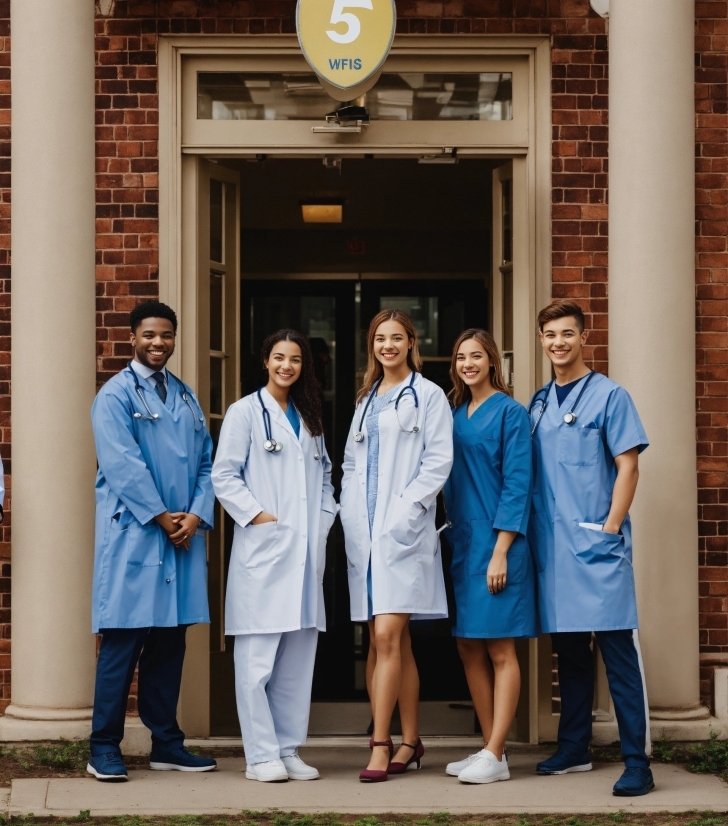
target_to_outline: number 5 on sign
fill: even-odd
[[[333,26],[341,22],[347,26],[347,31],[342,34],[334,30],[327,30],[326,33],[331,40],[339,44],[350,44],[357,40],[361,32],[361,23],[359,19],[355,14],[343,12],[347,8],[359,8],[373,10],[372,0],[334,0],[330,22]]]
[[[396,12],[394,0],[298,0],[296,21],[299,40],[304,56],[318,76],[339,90],[359,89],[370,77],[373,83],[390,50],[396,25]]]

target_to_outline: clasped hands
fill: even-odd
[[[188,550],[190,546],[190,540],[197,530],[200,523],[200,518],[194,514],[182,512],[165,512],[156,517],[156,521],[164,529],[173,545]]]

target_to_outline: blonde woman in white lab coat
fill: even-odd
[[[360,775],[362,782],[379,782],[419,765],[424,752],[418,728],[419,677],[412,652],[409,619],[434,619],[448,616],[439,541],[435,526],[436,497],[446,482],[453,460],[452,415],[443,390],[420,375],[421,363],[414,324],[407,314],[397,310],[384,310],[372,320],[368,335],[368,366],[347,442],[341,498],[341,517],[346,541],[352,620],[369,622],[370,638],[367,681],[374,721],[370,763]],[[391,716],[398,702],[402,727],[402,743],[395,756],[390,734]]]
[[[336,515],[329,458],[324,444],[319,393],[309,344],[303,334],[283,329],[265,339],[262,356],[269,377],[266,386],[230,406],[223,423],[212,473],[214,493],[236,523],[226,593],[225,634],[234,636],[236,696],[246,760],[246,778],[262,781],[317,779],[319,771],[305,764],[297,753],[307,736],[313,673],[318,633],[325,630],[323,582],[327,536]]]

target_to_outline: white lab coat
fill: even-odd
[[[270,453],[263,448],[266,436],[261,406],[256,393],[246,396],[228,409],[222,427],[212,472],[212,481],[216,496],[235,523],[233,543],[227,583],[225,618],[225,635],[289,632],[302,628],[302,611],[315,617],[318,630],[325,631],[325,613],[322,587],[325,563],[326,540],[337,510],[330,479],[331,465],[322,437],[312,438],[301,420],[299,440],[279,405],[264,388],[261,396],[270,413],[273,439],[283,444],[282,452]],[[316,567],[317,583],[314,594],[307,594],[304,586],[307,565]],[[273,514],[279,521],[255,526],[248,524],[261,510]],[[316,602],[313,606],[303,601],[312,599]],[[319,449],[321,460],[313,458]]]
[[[368,620],[367,574],[371,558],[373,613],[410,613],[413,619],[431,619],[448,617],[439,539],[435,524],[436,498],[448,478],[453,460],[452,414],[444,392],[437,385],[417,374],[413,385],[419,400],[419,432],[403,433],[396,416],[394,398],[379,414],[379,452],[377,505],[370,539],[367,505],[367,451],[366,420],[362,429],[366,437],[362,443],[354,442],[366,400],[357,407],[348,438],[344,459],[340,514],[345,534],[352,621]],[[399,403],[399,417],[404,428],[410,431],[415,423],[415,408],[412,394],[407,392]]]

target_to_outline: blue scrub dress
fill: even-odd
[[[527,413],[522,406],[504,393],[498,392],[489,398],[468,417],[466,403],[454,410],[454,462],[451,475],[445,487],[445,496],[448,518],[453,524],[446,533],[453,552],[451,570],[456,600],[456,623],[452,634],[457,637],[488,639],[518,637],[534,637],[538,634],[535,569],[526,537],[531,500],[532,468],[530,431]],[[488,591],[486,574],[500,530],[514,531],[518,534],[508,551],[506,587],[494,596]]]

